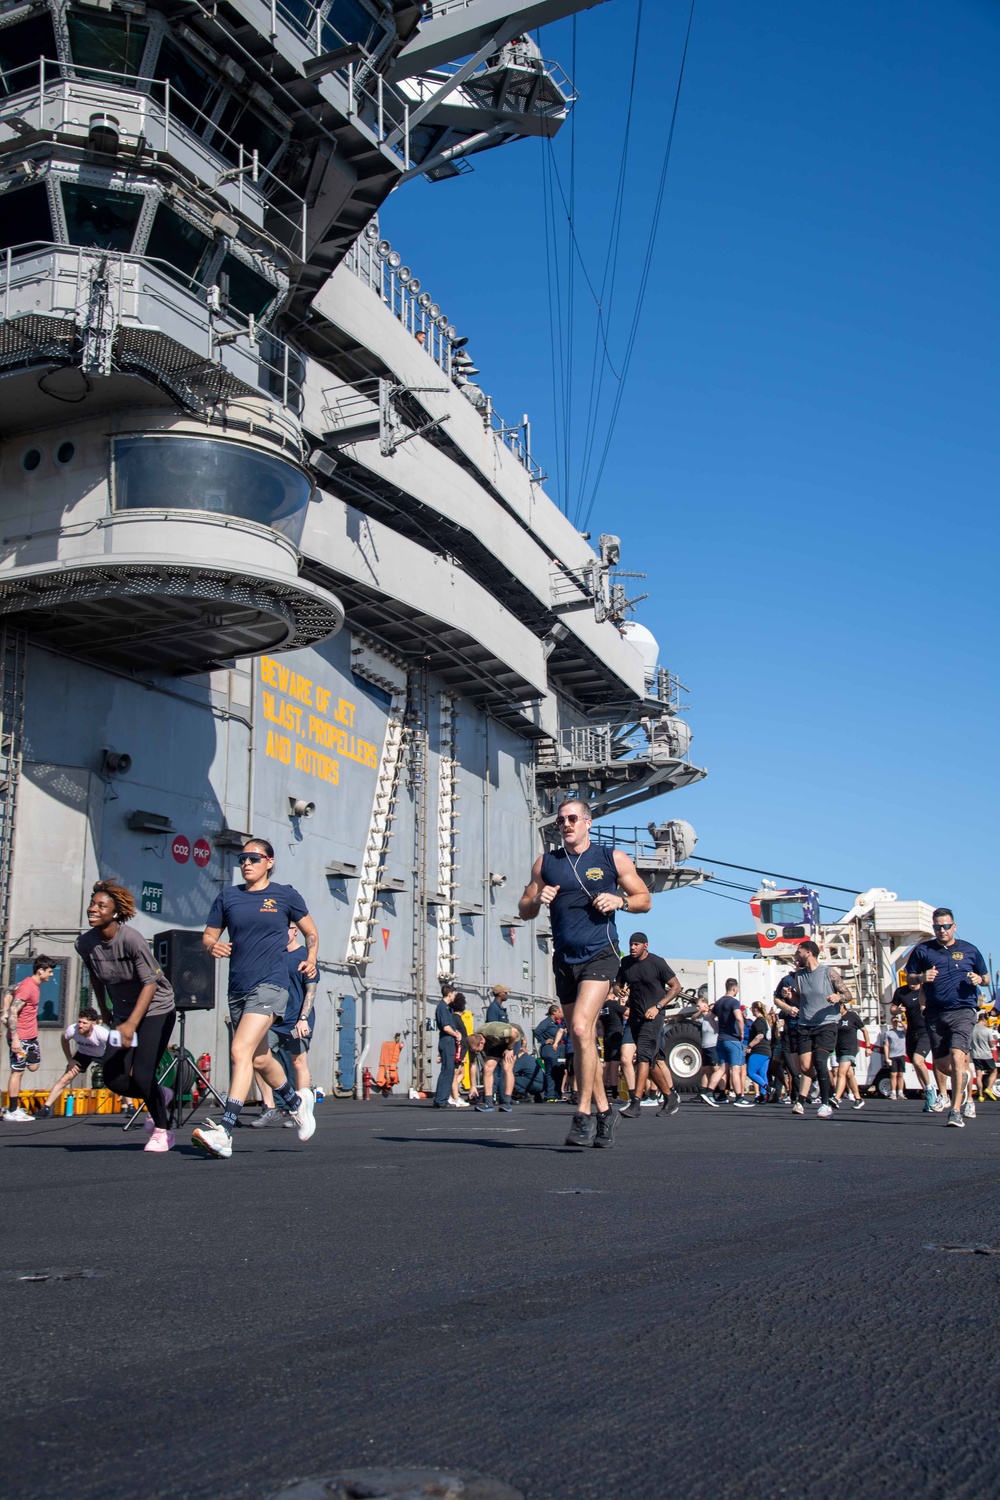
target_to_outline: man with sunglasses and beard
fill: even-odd
[[[284,1017],[288,1001],[288,956],[289,928],[292,923],[306,940],[306,956],[297,967],[310,983],[317,977],[318,935],[301,894],[291,886],[271,882],[275,851],[265,839],[249,839],[238,857],[244,884],[225,887],[214,900],[202,939],[204,947],[216,958],[229,958],[229,1004],[232,1026],[230,1087],[221,1122],[209,1121],[193,1130],[193,1143],[209,1155],[226,1159],[232,1155],[232,1137],[256,1068],[273,1091],[276,1105],[289,1114],[303,1143],[315,1132],[314,1093],[308,1087],[296,1090],[267,1046],[267,1034],[273,1024]],[[221,941],[222,929],[228,929],[229,941]]]
[[[965,1098],[972,1030],[978,1017],[978,989],[989,982],[989,969],[981,953],[972,943],[957,939],[954,914],[947,908],[938,908],[931,914],[935,937],[916,946],[907,959],[908,986],[922,989],[926,1030],[929,1036],[940,1098],[945,1099],[949,1072],[954,1083],[947,1125],[962,1128],[966,1119],[975,1118],[975,1104]]]
[[[566,1142],[569,1146],[611,1148],[618,1117],[608,1100],[600,1070],[596,1041],[596,1022],[620,966],[619,940],[614,920],[617,910],[636,913],[650,910],[651,896],[630,858],[621,851],[590,843],[591,810],[584,801],[571,797],[558,806],[556,822],[563,839],[563,847],[538,856],[518,907],[522,920],[533,920],[544,906],[549,908],[553,935],[555,988],[573,1041],[578,1105]],[[597,1105],[597,1121],[591,1116],[591,1103]]]

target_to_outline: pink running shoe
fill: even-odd
[[[173,1097],[173,1091],[165,1086],[162,1090],[165,1106],[168,1111]],[[144,1123],[144,1128],[147,1133],[152,1133],[156,1128],[147,1110],[147,1114]]]
[[[173,1148],[175,1140],[174,1132],[160,1128],[154,1128],[151,1132],[144,1148],[144,1152],[155,1153],[165,1153]]]

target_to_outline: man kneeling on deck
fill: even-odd
[[[493,1112],[492,1094],[493,1078],[497,1063],[501,1065],[503,1082],[501,1087],[499,1108],[501,1112],[511,1112],[512,1106],[511,1100],[514,1087],[514,1047],[518,1039],[523,1039],[523,1034],[517,1026],[508,1022],[487,1022],[471,1033],[467,1043],[470,1053],[483,1055],[484,1072],[482,1101],[475,1107],[481,1112]]]

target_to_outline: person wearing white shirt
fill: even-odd
[[[103,1058],[113,1034],[110,1028],[101,1024],[99,1012],[93,1006],[81,1010],[78,1020],[67,1027],[60,1040],[69,1066],[50,1091],[42,1108],[38,1114],[38,1118],[50,1118],[55,1104],[61,1093],[65,1090],[95,1062]],[[137,1045],[133,1037],[132,1046]]]

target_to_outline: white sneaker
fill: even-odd
[[[934,1102],[931,1107],[932,1112],[939,1113],[945,1111],[949,1106],[949,1100],[947,1095],[938,1094]]]
[[[817,1112],[817,1118],[831,1118],[833,1114],[833,1110],[829,1104],[821,1104]]]
[[[308,1141],[315,1132],[316,1126],[314,1114],[314,1095],[311,1089],[306,1088],[298,1090],[300,1102],[298,1108],[291,1112],[291,1117],[297,1127],[298,1139],[302,1142]]]
[[[232,1156],[232,1143],[230,1135],[220,1123],[207,1120],[204,1125],[196,1128],[192,1133],[192,1141],[200,1149],[213,1157],[227,1158]]]
[[[970,1100],[965,1103],[962,1110],[963,1117],[967,1119],[976,1119],[976,1104]]]
[[[5,1112],[4,1116],[5,1120],[13,1122],[31,1122],[34,1117],[20,1106],[16,1106],[14,1109],[8,1108]]]

